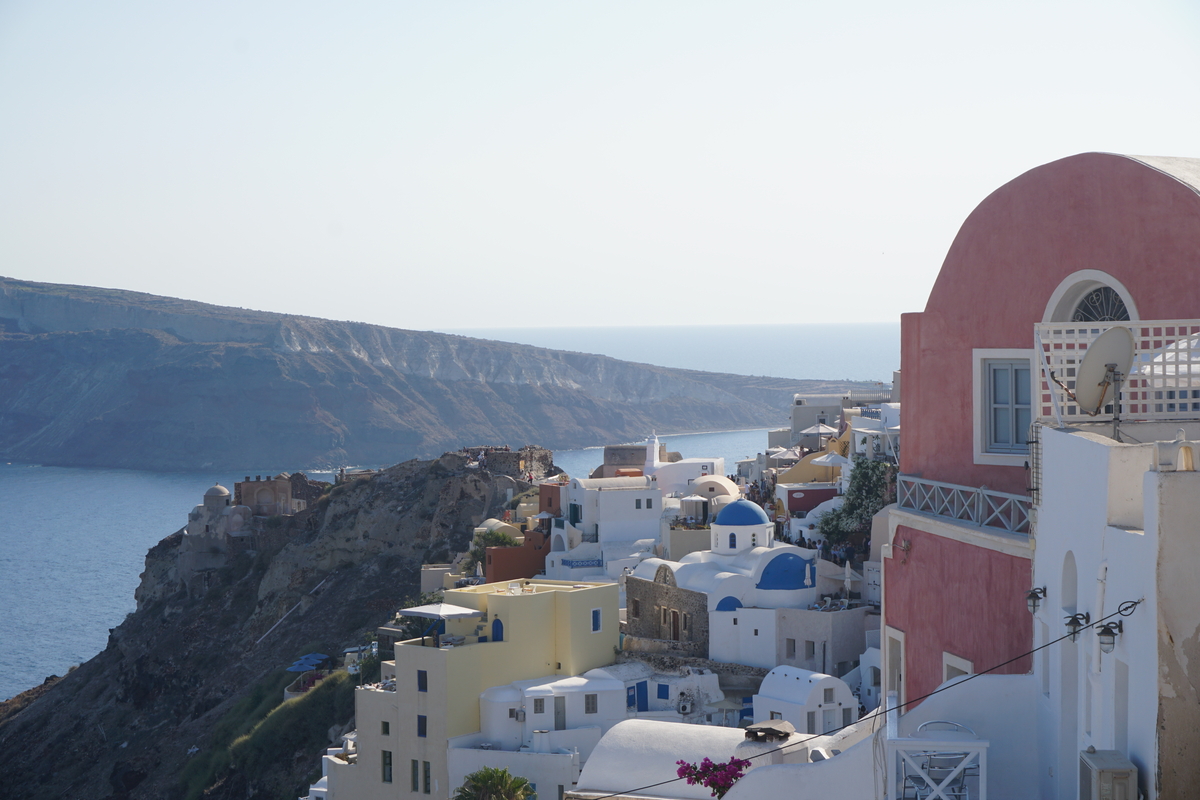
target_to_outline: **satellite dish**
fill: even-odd
[[[1119,326],[1110,329],[1098,337],[1089,347],[1077,370],[1073,396],[1081,411],[1092,416],[1099,414],[1106,402],[1112,399],[1112,387],[1115,381],[1123,380],[1132,366],[1134,354],[1134,340],[1128,328]]]

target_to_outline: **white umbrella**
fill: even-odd
[[[837,429],[821,423],[815,425],[800,431],[801,434],[806,435],[814,435],[823,436],[837,433]]]
[[[681,498],[681,502],[690,501],[703,501],[707,499],[701,496],[694,494],[692,494]]]
[[[829,452],[814,459],[809,463],[820,466],[837,467],[841,467],[848,466],[852,464],[851,460],[835,452]]]
[[[548,512],[542,511],[532,517],[535,519],[552,519],[555,515]]]

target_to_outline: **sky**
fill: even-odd
[[[985,195],[1032,167],[1084,151],[1200,157],[1200,5],[1193,0],[985,2],[455,2],[256,3],[70,2],[0,0],[0,275],[29,280],[121,288],[226,305],[418,329],[628,325],[881,322],[922,307],[958,227]]]

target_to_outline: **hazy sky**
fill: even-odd
[[[1194,2],[726,2],[365,2],[343,3],[0,2],[0,274],[26,279],[132,289],[222,304],[420,329],[549,325],[881,321],[921,307],[959,224],[990,191],[1033,166],[1087,150],[1200,157],[1200,4]]]

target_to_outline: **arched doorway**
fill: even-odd
[[[492,642],[502,642],[504,635],[504,627],[502,621],[499,619],[494,619],[492,623]]]

